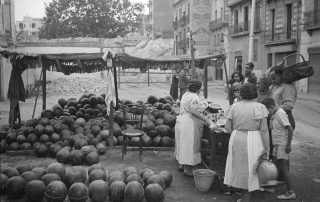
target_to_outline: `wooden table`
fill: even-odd
[[[230,137],[230,133],[225,133],[217,131],[213,131],[209,128],[205,128],[203,136],[203,139],[207,139],[209,142],[209,148],[202,148],[201,151],[202,156],[209,156],[210,160],[208,166],[203,159],[203,161],[202,161],[207,168],[215,171],[222,170],[223,170],[224,173],[224,169],[228,152],[228,146]]]

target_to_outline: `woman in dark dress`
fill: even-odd
[[[179,68],[176,68],[172,76],[172,80],[170,90],[170,94],[174,100],[175,102],[178,98],[178,89],[179,91],[178,87],[179,79],[178,75],[180,71],[179,72]]]

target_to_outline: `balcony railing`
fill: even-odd
[[[228,18],[222,19],[223,18],[218,18],[220,19],[217,19],[213,21],[211,21],[209,25],[209,29],[212,31],[214,31],[218,29],[222,28],[226,26],[228,26]]]
[[[290,31],[288,31],[282,28],[276,28],[272,33],[272,30],[268,30],[264,32],[264,38],[263,36],[264,43],[269,44],[273,44],[278,43],[276,44],[283,43],[295,43],[297,39],[297,37],[296,32],[292,30]]]
[[[230,27],[230,30],[231,34],[239,34],[245,32],[249,32],[250,30],[250,21],[246,21],[248,22],[244,22],[236,24]],[[257,20],[255,20],[254,25],[254,32],[256,32],[260,31],[260,22],[257,18]]]
[[[304,27],[306,30],[313,29],[320,29],[320,9],[314,9],[316,10],[309,11],[304,13]]]

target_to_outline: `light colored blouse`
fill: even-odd
[[[192,93],[187,91],[183,96],[181,100],[180,107],[180,114],[182,114],[185,112],[189,112],[202,113],[205,109],[205,105],[203,105],[201,100],[199,97],[196,93]]]
[[[232,120],[233,129],[235,130],[244,131],[255,131],[260,129],[260,123],[261,119],[268,117],[268,111],[266,107],[264,105],[254,101],[243,100],[232,105],[229,110],[227,118]]]

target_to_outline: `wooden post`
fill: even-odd
[[[118,84],[119,89],[120,87],[120,79],[121,67],[119,65],[118,72],[118,82],[117,80]]]
[[[207,99],[208,95],[208,75],[207,64],[207,60],[204,60],[204,98]]]
[[[227,88],[228,97],[229,101],[229,105],[231,105],[232,99],[231,101],[232,97],[230,95],[229,91],[230,89],[228,79],[229,78],[228,75],[226,65],[225,58],[223,60],[223,64],[225,73]]]
[[[117,109],[118,105],[118,90],[117,75],[117,68],[116,68],[114,59],[112,59],[113,63],[112,61],[112,66],[114,73],[114,80],[116,99],[116,103],[113,103]]]
[[[148,80],[148,88],[150,85],[150,76],[149,65],[147,65],[147,74],[148,78],[147,76]]]
[[[43,76],[42,86],[43,100],[43,107],[42,107],[44,111],[46,108],[46,70],[48,66],[48,62],[47,58],[46,58],[42,56],[39,57],[41,57],[41,61],[43,74],[42,76]]]
[[[109,146],[112,150],[113,146],[113,123],[114,119],[113,112],[113,101],[111,101],[110,106],[107,107],[110,107],[109,122]]]

